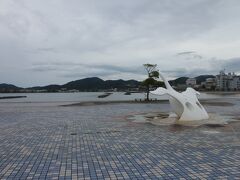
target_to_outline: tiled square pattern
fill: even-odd
[[[25,107],[19,106],[0,110],[0,179],[99,179],[217,179],[240,179],[240,146],[239,142],[240,132],[240,126],[238,122],[225,127],[213,128],[208,127],[194,128],[183,128],[164,126],[155,126],[150,124],[134,123],[124,118],[126,114],[154,111],[161,109],[163,105],[139,104],[120,104],[118,105],[109,105],[78,107],[62,107],[58,106],[30,107],[32,106]],[[218,133],[203,133],[210,130],[219,131]]]

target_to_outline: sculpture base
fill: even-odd
[[[228,116],[221,116],[217,114],[213,113],[209,113],[209,119],[205,120],[191,121],[179,121],[177,116],[173,113],[169,114],[165,113],[152,112],[150,113],[146,113],[131,115],[127,116],[126,119],[136,123],[148,123],[159,126],[175,125],[192,126],[197,126],[206,125],[214,127],[215,126],[223,126],[227,124],[232,121],[235,121],[232,117]]]

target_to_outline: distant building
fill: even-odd
[[[232,91],[240,90],[240,77],[238,76],[234,76],[234,78],[233,76],[229,82],[229,89]]]
[[[79,90],[73,89],[69,90],[66,92],[74,93],[79,92]]]
[[[216,89],[219,90],[225,91],[228,90],[228,86],[227,84],[228,78],[227,73],[226,75],[223,69],[221,72],[220,70],[220,73],[216,76],[216,80],[217,84]]]
[[[216,88],[216,79],[214,78],[207,78],[204,85],[205,85],[205,89],[208,90],[215,90]]]
[[[192,87],[194,87],[197,83],[195,78],[190,78],[186,80],[186,85]]]
[[[216,90],[225,91],[233,91],[240,90],[240,76],[238,76],[234,73],[228,73],[227,75],[223,69],[216,77]]]

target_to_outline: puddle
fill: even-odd
[[[212,128],[216,128],[223,127],[227,124],[232,121],[236,121],[237,120],[233,118],[235,117],[219,115],[215,113],[209,113],[209,118],[208,120],[192,121],[179,121],[174,113],[169,114],[167,113],[160,113],[152,112],[150,113],[144,113],[132,115],[127,116],[126,119],[136,123],[150,123],[154,125],[163,126],[175,125],[177,127],[172,127],[174,130],[174,128],[178,129],[182,127],[181,126],[206,126]]]
[[[216,134],[221,133],[219,131],[209,130],[206,130],[202,131],[202,133],[207,134]]]
[[[224,127],[224,124],[206,124],[205,126],[213,128]]]

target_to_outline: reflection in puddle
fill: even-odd
[[[202,133],[207,134],[216,134],[221,133],[219,131],[209,130],[206,130],[202,131]]]

